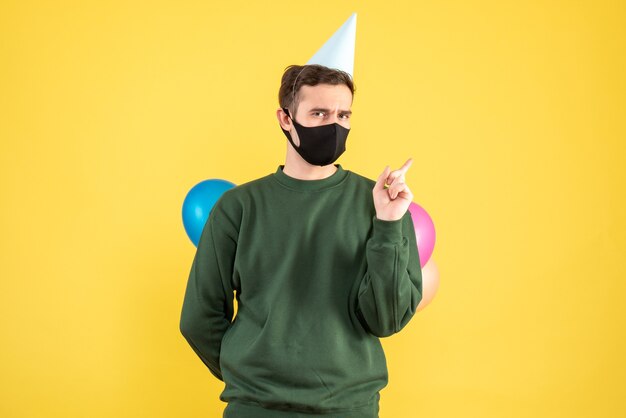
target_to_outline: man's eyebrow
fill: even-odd
[[[314,109],[310,109],[310,112],[317,111],[330,112],[330,109],[324,108],[312,108]],[[348,110],[339,110],[339,113],[351,115],[352,113],[352,111]]]

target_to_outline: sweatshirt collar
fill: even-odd
[[[338,185],[346,179],[349,173],[349,171],[343,169],[342,164],[334,164],[337,168],[336,172],[328,177],[322,179],[310,180],[297,179],[288,175],[283,172],[284,165],[279,165],[276,171],[273,175],[273,178],[287,188],[299,191],[317,191],[327,189]]]

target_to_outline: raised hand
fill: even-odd
[[[413,199],[413,195],[405,181],[405,174],[414,160],[410,157],[401,168],[390,172],[390,167],[386,166],[384,170],[379,176],[373,190],[373,199],[376,211],[376,217],[382,220],[391,221],[401,219],[406,212]],[[385,187],[388,183],[389,187]]]

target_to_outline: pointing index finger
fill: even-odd
[[[412,157],[408,159],[399,170],[400,172],[401,170],[402,174],[406,173],[406,172],[410,167],[413,161],[413,159]]]
[[[406,172],[411,165],[413,160],[414,159],[410,158],[403,164],[403,166],[398,169],[393,171],[392,174],[391,180],[390,180],[392,185],[393,184],[397,181],[404,181],[405,175]]]

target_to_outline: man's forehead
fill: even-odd
[[[304,108],[307,110],[320,110],[333,111],[336,109],[340,111],[349,112],[352,102],[352,94],[348,87],[344,85],[326,85],[309,86],[305,85],[300,88],[298,92],[300,108]],[[341,86],[345,89],[340,88],[335,87]],[[315,89],[319,86],[323,87]]]

